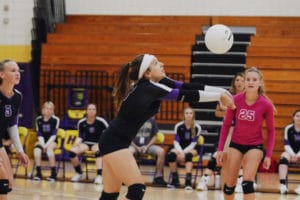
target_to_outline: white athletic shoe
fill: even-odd
[[[196,188],[198,190],[203,191],[207,191],[208,190],[207,185],[207,177],[203,176],[202,176],[199,183],[198,184]]]
[[[238,193],[243,193],[242,185],[243,177],[242,176],[237,179],[237,184],[235,188],[235,192]]]
[[[102,184],[102,176],[101,175],[97,175],[94,181],[94,184]]]
[[[299,196],[300,194],[300,186],[299,186],[294,190]]]
[[[83,175],[78,173],[76,173],[71,179],[72,182],[77,182],[83,179]]]
[[[279,189],[281,194],[287,194],[288,193],[288,189],[286,185],[284,184],[280,184]]]

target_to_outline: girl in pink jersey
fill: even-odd
[[[235,110],[228,109],[222,127],[219,142],[217,156],[217,162],[222,165],[223,149],[233,119],[236,118],[236,122],[229,147],[227,151],[226,172],[225,182],[223,190],[225,200],[230,199],[234,199],[234,193],[236,182],[241,164],[243,160],[243,179],[242,186],[244,194],[244,200],[255,199],[253,183],[260,163],[263,157],[263,138],[262,125],[264,121],[266,122],[268,137],[266,155],[263,162],[264,168],[268,169],[270,166],[270,160],[274,144],[275,135],[274,120],[274,111],[275,109],[272,103],[265,94],[262,74],[257,68],[253,67],[245,71],[245,92],[235,95],[234,100],[236,106]]]

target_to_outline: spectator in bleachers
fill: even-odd
[[[204,169],[204,174],[201,178],[200,181],[197,186],[197,190],[204,190],[204,191],[208,189],[207,187],[210,180],[215,178],[214,184],[216,189],[219,189],[221,186],[220,171],[216,163],[216,151],[211,157],[211,158],[208,163],[207,168]],[[236,74],[232,80],[229,90],[232,95],[238,94],[244,91],[244,84],[245,80],[243,71]],[[226,114],[227,108],[218,103],[216,107],[215,114],[216,117],[224,118]],[[240,192],[241,188],[242,177],[242,173],[241,171],[237,182],[236,192]],[[234,125],[234,119],[231,126],[229,136],[227,139],[227,146],[229,145],[228,141],[230,140]],[[224,158],[223,164],[225,167],[225,160]]]
[[[286,180],[288,171],[288,167],[289,163],[293,163],[299,161],[300,159],[300,109],[297,109],[293,114],[293,123],[286,126],[284,130],[284,147],[285,151],[281,154],[281,157],[279,163],[279,173],[280,185],[279,189],[281,194],[286,194],[288,191]],[[300,195],[300,190],[298,188],[299,192],[298,192]]]
[[[95,155],[96,161],[97,175],[94,181],[95,184],[102,184],[102,158],[99,151],[98,142],[99,138],[102,133],[108,126],[108,122],[104,118],[97,116],[97,109],[95,104],[91,103],[87,105],[86,112],[86,117],[78,121],[77,127],[79,132],[79,136],[76,140],[70,152],[69,156],[76,173],[71,179],[72,182],[78,182],[83,178],[83,174],[78,156],[87,151],[92,151]]]
[[[54,104],[50,101],[46,101],[42,107],[42,111],[41,115],[36,118],[36,131],[38,140],[35,145],[34,150],[34,157],[36,168],[36,173],[33,179],[39,182],[42,178],[42,173],[41,164],[43,153],[46,153],[48,158],[51,171],[51,175],[46,179],[49,181],[56,181],[57,176],[56,167],[56,160],[54,151],[57,145],[56,136],[58,128],[59,128],[60,120],[54,113]]]
[[[131,152],[137,156],[141,153],[146,153],[156,157],[156,172],[155,177],[153,181],[153,185],[160,186],[166,186],[167,184],[164,179],[163,174],[163,169],[165,161],[165,152],[163,148],[161,146],[155,145],[155,143],[157,139],[157,134],[159,131],[156,121],[154,117],[151,117],[151,118],[147,120],[139,130],[135,138],[132,142],[129,148]]]
[[[172,175],[172,179],[168,186],[171,187],[177,187],[180,185],[178,172],[177,171],[177,162],[184,163],[185,165],[186,176],[185,179],[185,189],[189,190],[192,189],[192,171],[193,167],[192,158],[198,154],[197,146],[198,138],[201,132],[201,128],[199,124],[196,123],[195,118],[195,113],[193,109],[189,107],[184,109],[184,113],[183,121],[179,122],[175,125],[174,132],[175,133],[174,148],[171,149],[167,155],[168,161],[170,167],[170,171]]]
[[[225,200],[233,199],[236,182],[241,165],[243,165],[243,179],[242,186],[244,195],[244,199],[255,199],[255,194],[254,181],[256,173],[264,155],[263,145],[264,141],[262,126],[265,121],[266,124],[268,137],[267,138],[267,144],[266,155],[263,161],[263,166],[265,169],[269,169],[271,162],[271,158],[275,140],[274,113],[276,110],[271,100],[267,97],[265,93],[262,73],[256,67],[251,67],[245,71],[245,92],[238,94],[234,96],[234,101],[236,105],[236,109],[228,109],[221,129],[218,146],[218,150],[216,160],[218,164],[222,164],[223,153],[226,140],[227,139],[232,122],[235,118],[235,125],[227,152],[226,167],[224,171],[225,175],[225,182],[223,190]]]

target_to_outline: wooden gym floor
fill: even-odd
[[[38,182],[24,178],[15,178],[15,185],[13,190],[9,195],[9,200],[72,200],[98,200],[102,189],[102,185],[96,185],[92,183],[92,179],[96,176],[91,172],[89,182],[74,183],[67,181],[73,174],[74,171],[68,162],[67,167],[67,180],[65,181],[58,181],[54,183],[50,183],[45,180]],[[196,200],[223,200],[222,193],[220,190],[212,190],[201,192],[194,190],[190,191],[186,191],[182,188],[178,189],[171,189],[148,186],[144,198],[146,200],[181,200],[185,199]],[[300,200],[300,195],[296,195],[292,190],[297,187],[297,184],[291,183],[289,185],[289,195],[283,195],[279,194],[278,187],[279,186],[277,174],[258,174],[257,179],[258,188],[256,194],[256,200]],[[126,195],[127,188],[123,186],[119,198],[121,200]],[[300,174],[293,174],[289,176],[291,179],[300,180]],[[147,183],[152,181],[152,177],[148,176],[144,176]],[[236,199],[243,199],[242,194],[236,193]],[[168,167],[165,167],[165,173],[166,175],[165,180],[167,180],[168,171]],[[146,166],[142,166],[143,170],[147,170],[152,167]],[[44,176],[46,177],[47,173],[45,171]],[[181,183],[185,182],[182,178]]]

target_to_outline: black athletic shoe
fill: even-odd
[[[154,186],[158,186],[165,187],[167,186],[167,182],[164,182],[166,181],[162,178],[164,177],[158,177],[154,178],[152,185],[153,184]]]
[[[188,190],[192,190],[193,189],[192,186],[191,179],[186,179],[185,182],[185,189]]]
[[[187,173],[186,175],[185,182],[185,189],[188,190],[192,190],[193,188],[192,189],[192,184],[191,179],[192,181],[192,177],[191,173]]]
[[[42,174],[40,173],[36,173],[36,174],[33,178],[33,180],[39,181],[42,180]]]
[[[172,179],[171,183],[166,186],[169,188],[178,188],[180,185],[179,179],[177,178],[172,178]]]
[[[51,176],[47,177],[47,180],[51,182],[55,182],[57,178],[57,175],[55,174],[51,174]]]

